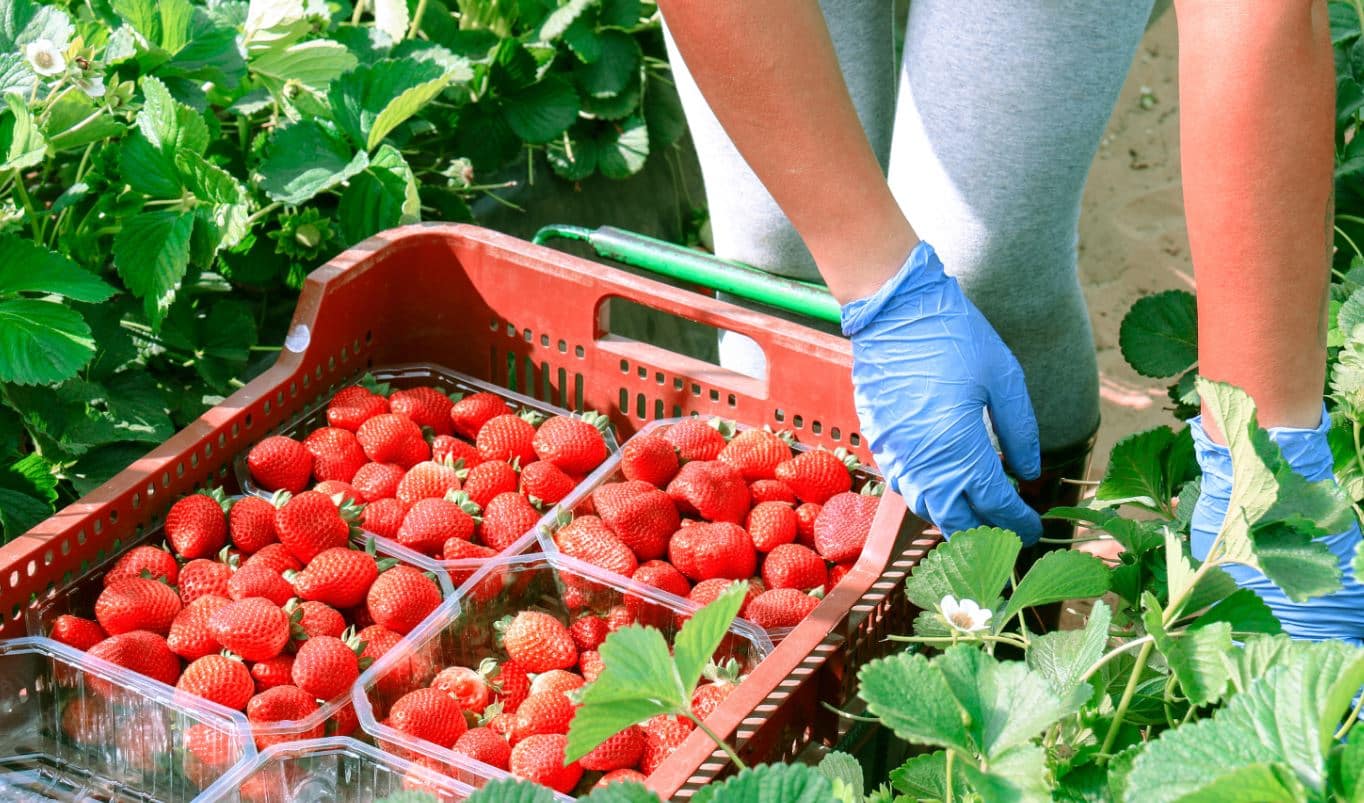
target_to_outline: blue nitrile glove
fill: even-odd
[[[855,405],[872,453],[889,486],[903,496],[912,510],[948,534],[984,524],[1012,529],[1028,544],[1036,542],[1042,530],[1039,516],[1023,502],[1008,479],[987,431],[983,411],[987,406],[1005,458],[1016,473],[1028,480],[1040,473],[1038,429],[1021,368],[1012,354],[978,309],[964,296],[955,279],[946,275],[933,247],[921,241],[898,273],[874,295],[848,303],[842,310],[842,330],[852,340]]]
[[[1256,569],[1238,564],[1224,566],[1240,587],[1252,589],[1268,604],[1288,634],[1295,638],[1314,640],[1340,638],[1359,643],[1364,634],[1364,586],[1355,580],[1352,564],[1356,546],[1362,536],[1357,523],[1345,532],[1320,539],[1340,561],[1343,588],[1336,593],[1299,603],[1291,602],[1281,590]],[[1229,449],[1211,440],[1206,433],[1200,416],[1189,420],[1198,462],[1203,472],[1200,493],[1191,521],[1191,545],[1194,556],[1201,560],[1205,558],[1227,513],[1232,486],[1233,470]],[[1310,481],[1333,478],[1333,458],[1327,442],[1330,420],[1324,409],[1322,423],[1316,428],[1270,428],[1269,438],[1278,445],[1289,466]]]

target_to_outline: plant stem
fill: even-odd
[[[428,0],[419,0],[414,12],[413,17],[407,35],[407,39],[415,39],[419,31],[422,20],[428,4]]]
[[[1334,734],[1334,739],[1338,741],[1342,739],[1348,732],[1358,718],[1361,711],[1361,707],[1364,707],[1364,693],[1360,693],[1349,715],[1345,721]]]
[[[24,209],[35,239],[40,244],[44,242],[42,227],[22,175],[16,174],[14,187]]]
[[[894,634],[885,638],[890,641],[910,643],[943,644],[954,645],[961,642],[961,637],[955,635],[944,637],[920,636],[900,636]],[[1018,648],[1025,649],[1029,646],[1029,642],[1025,639],[1014,638],[1003,634],[997,635],[985,635],[977,636],[976,639],[985,642],[996,642],[1009,644]]]
[[[1080,677],[1079,682],[1085,683],[1104,666],[1117,657],[1138,647],[1153,642],[1153,636],[1147,635],[1128,642],[1105,654]]]
[[[955,751],[949,748],[946,753],[945,766],[945,799],[944,803],[952,803],[953,797],[953,775]]]
[[[703,723],[704,722],[689,711],[684,714],[693,721],[697,727],[701,730],[724,751],[739,770],[746,770],[747,766],[732,748],[722,739]]]
[[[1334,231],[1342,236],[1347,241],[1354,251],[1356,255],[1363,259],[1364,259],[1364,253],[1350,236],[1343,229],[1338,226],[1334,226]],[[1338,271],[1333,268],[1333,273],[1340,275]]]
[[[1153,641],[1149,641],[1143,645],[1137,658],[1105,738],[1100,752],[1106,755],[1110,755],[1119,730],[1129,708],[1142,673],[1154,647]]]
[[[1110,540],[1107,536],[1084,536],[1073,538],[1054,538],[1040,537],[1039,543],[1059,544],[1064,545],[1094,542]]]
[[[350,21],[352,25],[359,25],[365,6],[364,0],[356,0],[351,19]]]
[[[254,225],[261,218],[273,212],[283,205],[279,202],[275,202],[263,207],[248,217],[246,224],[248,228]]]

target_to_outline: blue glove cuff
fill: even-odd
[[[852,301],[841,308],[842,331],[845,336],[851,337],[873,321],[888,302],[899,295],[912,293],[946,279],[943,264],[930,244],[921,240],[912,251],[896,275],[890,279],[875,293],[870,296]]]
[[[1269,437],[1280,449],[1289,466],[1310,481],[1316,481],[1333,476],[1333,459],[1326,439],[1331,427],[1330,417],[1323,402],[1321,422],[1314,428],[1278,427],[1268,429]],[[1212,473],[1224,474],[1229,481],[1231,473],[1231,457],[1227,446],[1217,443],[1208,436],[1203,424],[1203,417],[1199,415],[1189,420],[1190,429],[1194,440],[1196,457],[1205,474]]]

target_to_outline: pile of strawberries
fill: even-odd
[[[693,418],[630,439],[622,448],[620,470],[623,480],[603,483],[569,516],[564,516],[552,537],[561,552],[684,599],[707,605],[733,580],[748,580],[749,592],[740,615],[767,629],[793,627],[809,614],[855,563],[867,539],[879,500],[874,482],[854,493],[855,458],[825,449],[794,451],[789,436],[764,429],[746,429],[736,434],[728,421]]]
[[[173,504],[164,523],[168,547],[144,545],[130,549],[104,574],[91,619],[67,614],[52,621],[50,637],[229,708],[246,711],[248,720],[268,732],[273,724],[307,719],[324,704],[347,696],[362,669],[393,646],[442,602],[442,590],[434,578],[415,566],[375,557],[372,538],[364,547],[356,547],[355,507],[316,491],[277,495],[276,503],[252,496],[229,500],[218,491],[189,495]],[[358,723],[348,702],[328,721],[290,737],[257,734],[260,746],[282,739],[353,733]]]
[[[329,495],[338,494],[364,505],[363,528],[427,555],[447,560],[488,558],[507,548],[536,525],[545,507],[560,502],[589,473],[606,459],[610,450],[603,434],[609,421],[598,414],[544,416],[532,411],[511,412],[505,400],[489,391],[453,398],[428,385],[387,392],[387,387],[370,382],[342,389],[326,406],[327,426],[312,430],[300,441],[283,435],[266,438],[250,450],[245,463],[251,480],[259,489],[298,492],[310,486]]]

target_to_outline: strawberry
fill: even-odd
[[[248,469],[252,478],[257,485],[268,491],[285,490],[295,494],[306,488],[312,473],[312,455],[300,442],[286,436],[277,435],[266,438],[251,448],[247,458]]]
[[[413,420],[404,415],[387,413],[378,415],[365,421],[358,429],[356,435],[366,456],[372,461],[382,463],[396,463],[406,468],[414,463],[404,463],[414,452],[413,441],[420,441],[423,448],[425,444],[421,429]]]
[[[557,504],[571,492],[576,485],[575,479],[555,465],[547,461],[541,460],[532,463],[524,468],[521,473],[522,493],[526,495],[535,506],[540,507]]]
[[[424,679],[431,670],[429,661],[421,653],[409,651],[408,657],[397,662],[376,681],[376,690],[389,699],[402,694],[418,685],[418,678]],[[402,635],[379,625],[370,625],[360,630],[356,637],[364,646],[359,659],[373,663],[399,644],[402,639]]]
[[[568,738],[562,734],[542,734],[530,736],[516,744],[512,749],[509,763],[512,774],[566,794],[571,792],[581,778],[583,770],[579,762],[572,762],[565,765],[565,749]]]
[[[255,682],[257,692],[262,692],[268,689],[292,684],[292,668],[294,657],[288,654],[282,654],[273,658],[253,663],[250,668],[250,672]]]
[[[193,661],[185,668],[176,685],[179,690],[195,695],[235,710],[243,710],[254,694],[254,683],[250,672],[242,662],[219,655],[207,655]]]
[[[581,476],[591,472],[608,457],[608,448],[603,434],[610,426],[609,420],[600,414],[589,412],[578,416],[553,416],[544,421],[535,433],[532,443],[535,455],[542,461],[549,462],[569,474]]]
[[[206,558],[218,552],[225,545],[227,535],[226,512],[230,505],[219,490],[211,493],[192,494],[177,501],[167,513],[164,529],[171,546],[180,557],[187,559]]]
[[[591,650],[596,650],[604,640],[609,631],[608,625],[602,617],[594,615],[588,615],[574,621],[569,629],[576,648],[581,652]]]
[[[575,711],[575,707],[566,694],[560,691],[550,691],[530,694],[517,709],[515,722],[511,735],[513,745],[531,735],[556,733],[566,734]]]
[[[631,576],[637,568],[637,561],[634,552],[612,533],[600,519],[594,516],[583,516],[575,518],[556,532],[554,536],[555,543],[564,554],[621,575]]]
[[[541,516],[524,496],[514,492],[501,493],[488,502],[484,509],[480,534],[484,543],[491,548],[500,551],[507,548],[524,535],[534,529]]]
[[[834,589],[838,584],[852,569],[855,563],[850,561],[850,562],[835,564],[829,571],[829,577],[824,587],[824,591],[826,595]]]
[[[441,498],[452,492],[459,491],[461,487],[461,480],[458,472],[452,464],[448,465],[428,460],[417,464],[408,471],[398,486],[396,496],[405,505],[410,507],[420,500],[430,498]]]
[[[361,503],[361,493],[348,483],[337,480],[329,480],[315,484],[311,490],[321,493],[335,500],[339,498],[342,503]]]
[[[137,630],[144,630],[163,635],[167,633],[183,606],[175,590],[163,583],[145,578],[134,578],[116,582],[104,589],[96,600],[94,611],[96,620],[108,634],[115,635]]]
[[[503,629],[503,646],[510,658],[529,672],[537,673],[557,669],[569,669],[577,663],[577,652],[567,628],[557,619],[549,614],[531,611],[520,611]]]
[[[236,731],[219,730],[220,726],[201,723],[189,726],[184,732],[183,741],[185,755],[182,767],[187,779],[197,786],[202,787],[212,783],[239,758],[241,750]]]
[[[260,563],[248,566],[243,566],[234,573],[228,583],[229,596],[233,600],[240,600],[250,597],[261,597],[269,600],[279,606],[284,606],[295,594],[294,588],[277,570]]]
[[[813,548],[815,547],[814,534],[814,524],[822,508],[820,504],[806,502],[796,507],[797,521],[797,543]]]
[[[639,766],[642,772],[651,774],[689,737],[693,727],[689,721],[681,721],[677,717],[666,715],[658,715],[640,725],[645,738]]]
[[[246,560],[243,566],[261,564],[269,567],[283,574],[288,571],[300,571],[304,565],[294,557],[287,547],[279,542],[265,546]],[[223,596],[227,596],[224,586]]]
[[[452,406],[449,416],[455,433],[469,439],[474,440],[485,423],[493,418],[508,413],[507,403],[497,395],[487,392],[478,392],[457,400]]]
[[[390,410],[394,413],[406,415],[421,427],[432,429],[438,435],[450,435],[453,431],[451,416],[453,404],[450,398],[436,388],[428,386],[421,386],[395,391],[389,397]]]
[[[530,678],[526,666],[514,660],[509,660],[490,670],[487,674],[504,712],[513,715],[530,693]]]
[[[443,546],[441,556],[442,560],[449,561],[480,560],[496,556],[496,551],[460,538],[452,538],[447,540]],[[469,569],[458,573],[458,580],[456,576],[457,572],[451,571],[451,578],[453,582],[462,582],[470,577],[475,569]]]
[[[385,498],[366,504],[362,513],[361,523],[364,530],[375,535],[392,539],[396,539],[407,512],[406,505],[394,498]]]
[[[442,670],[431,682],[430,687],[442,691],[455,699],[463,710],[482,714],[492,701],[493,691],[484,676],[475,670],[466,667],[454,666]]]
[[[775,478],[775,469],[781,463],[791,458],[792,452],[789,441],[780,435],[765,429],[751,429],[738,433],[719,453],[716,458],[738,469],[746,482]]]
[[[427,555],[438,555],[445,544],[449,539],[470,540],[474,536],[481,512],[478,506],[461,491],[452,491],[447,497],[419,499],[406,513],[396,536],[398,543]]]
[[[210,627],[210,620],[214,612],[232,602],[223,596],[207,595],[199,597],[182,609],[171,625],[167,639],[168,646],[172,652],[185,659],[191,661],[218,652],[220,646]]]
[[[307,639],[298,649],[291,670],[291,676],[294,684],[318,699],[331,700],[348,692],[359,676],[360,668],[356,650],[359,641],[348,641],[332,636],[318,636]]]
[[[644,585],[651,586],[685,599],[691,591],[691,584],[681,572],[671,564],[661,560],[652,560],[641,564],[632,576],[633,581]],[[638,611],[646,604],[643,599],[635,595],[627,595],[625,599],[626,606]]]
[[[88,650],[95,644],[107,638],[108,635],[98,623],[93,620],[66,614],[57,617],[52,623],[49,630],[48,636],[54,640],[80,650]]]
[[[783,502],[763,502],[750,509],[747,519],[746,527],[758,551],[766,553],[782,545],[794,542],[797,536],[798,522],[796,512],[790,504]]]
[[[505,461],[493,460],[480,463],[470,470],[464,481],[463,490],[479,507],[484,507],[495,497],[503,493],[515,493],[518,489],[519,477],[515,468]]]
[[[347,504],[339,508],[332,499],[321,493],[313,491],[306,491],[288,499],[280,507],[275,516],[275,527],[280,541],[296,559],[305,564],[326,549],[347,546],[351,533],[350,523],[358,517],[359,509],[353,505]]]
[[[432,742],[445,748],[451,748],[467,728],[465,717],[457,702],[450,696],[436,689],[426,688],[412,691],[395,701],[389,711],[387,724],[397,730],[416,738]]]
[[[484,460],[510,461],[518,458],[521,464],[528,464],[537,458],[533,443],[537,432],[531,421],[521,415],[506,413],[497,416],[487,421],[480,429],[476,438],[476,444],[480,453]]]
[[[224,606],[212,612],[209,619],[210,631],[221,646],[249,661],[262,661],[279,655],[290,638],[289,616],[281,608],[268,600],[261,598],[247,598]]]
[[[291,600],[284,610],[290,615],[291,627],[291,635],[294,641],[303,641],[313,637],[326,636],[341,637],[347,626],[344,616],[334,608],[323,602],[311,600],[299,602]]]
[[[359,719],[352,704],[346,703],[337,709],[325,724],[327,736],[349,736],[355,733],[359,728]]]
[[[694,581],[717,578],[744,579],[751,577],[756,570],[756,554],[752,540],[742,528],[731,522],[699,524],[680,529],[669,544],[669,560],[683,574]]]
[[[638,618],[636,607],[624,605],[616,605],[607,611],[605,618],[609,631],[613,632],[636,623]]]
[[[360,605],[379,574],[378,563],[373,555],[366,551],[336,546],[318,553],[302,571],[290,577],[295,592],[301,599],[323,603],[336,608],[348,608]]]
[[[548,672],[538,674],[532,681],[530,689],[531,695],[554,692],[566,694],[585,686],[585,680],[579,675],[566,670],[552,670]]]
[[[431,459],[431,450],[429,444],[422,438],[420,439],[408,439],[402,451],[394,462],[406,470],[420,463]]]
[[[728,464],[717,461],[698,461],[685,464],[667,487],[667,492],[682,513],[695,513],[709,521],[742,522],[749,509],[749,490],[738,471]]]
[[[180,674],[180,660],[170,649],[162,635],[145,631],[136,630],[111,636],[92,646],[87,652],[91,655],[140,673],[169,685],[175,685]]]
[[[234,572],[233,566],[220,561],[205,559],[196,559],[186,564],[179,572],[179,593],[182,603],[187,606],[196,600],[205,596],[230,597],[229,584]]]
[[[476,446],[456,437],[448,435],[439,435],[432,439],[430,446],[433,461],[455,465],[464,469],[469,469],[483,462]]]
[[[335,480],[349,483],[359,468],[366,464],[367,458],[355,433],[349,430],[335,427],[324,427],[311,431],[302,443],[313,457],[312,476],[319,481]]]
[[[396,496],[398,486],[405,475],[405,469],[394,463],[370,462],[361,467],[352,479],[351,484],[361,496],[363,502],[372,502]]]
[[[592,790],[600,789],[613,783],[622,782],[633,782],[642,784],[647,780],[647,776],[637,770],[631,769],[618,769],[605,773],[592,788]]]
[[[676,448],[666,439],[654,433],[629,439],[621,449],[620,468],[626,479],[643,481],[660,488],[664,487],[676,474],[680,465]]]
[[[773,501],[784,502],[794,507],[798,503],[795,494],[784,482],[774,479],[762,479],[749,483],[751,505],[755,506],[763,502],[769,502]]]
[[[726,589],[734,582],[730,579],[724,578],[716,578],[697,583],[688,595],[688,599],[702,607],[711,603]],[[748,580],[748,590],[739,612],[740,617],[744,615],[748,605],[752,600],[766,589],[761,581],[755,580]]]
[[[401,634],[407,634],[442,602],[441,592],[435,581],[416,568],[405,565],[399,565],[381,573],[370,588],[366,598],[367,608],[375,623]]]
[[[816,551],[827,560],[837,563],[856,559],[860,554],[870,532],[880,497],[846,492],[830,498],[824,505],[814,523],[814,539]]]
[[[811,549],[794,543],[789,543],[777,547],[768,554],[762,565],[762,579],[769,589],[787,588],[807,590],[823,587],[828,579],[825,561]]]
[[[235,501],[229,512],[229,530],[232,543],[241,552],[249,555],[278,540],[274,528],[275,507],[267,500],[253,496],[246,496]]]
[[[179,567],[174,556],[167,550],[152,546],[143,545],[134,547],[122,556],[106,573],[102,583],[106,587],[120,580],[139,578],[161,580],[170,585],[176,585],[179,573]]]
[[[457,739],[452,748],[454,752],[461,753],[471,758],[502,770],[507,770],[510,762],[511,747],[503,736],[487,727],[476,727],[468,730]]]
[[[604,669],[604,664],[599,654],[596,650],[589,650],[581,653],[579,657],[579,666],[586,682],[590,683],[596,680]]]
[[[607,771],[632,768],[638,764],[643,754],[645,739],[643,731],[637,725],[632,725],[607,739],[580,760],[583,769],[591,771]]]
[[[676,506],[666,493],[642,481],[628,481],[623,483],[608,483],[600,486],[592,494],[593,504],[601,519],[614,534],[634,552],[638,560],[645,561],[659,558],[666,554],[668,540],[681,524]]]
[[[836,494],[849,491],[852,485],[852,470],[858,466],[857,461],[841,449],[836,453],[821,448],[801,453],[776,467],[776,478],[786,483],[801,501],[822,504]]]
[[[105,731],[111,724],[111,714],[104,700],[98,697],[72,697],[62,709],[61,720],[61,731],[66,738],[83,747],[95,747],[106,738]]]
[[[734,689],[738,683],[739,667],[738,662],[732,659],[719,666],[713,663],[707,666],[704,674],[711,682],[698,686],[693,694],[691,705],[692,710],[698,719],[704,721]]]
[[[746,608],[745,617],[760,627],[767,628],[791,627],[798,624],[819,605],[820,599],[793,588],[776,588],[764,592],[752,600]]]
[[[388,400],[365,387],[356,385],[344,388],[334,395],[327,406],[326,415],[329,426],[354,432],[366,421],[375,416],[389,412]]]
[[[305,719],[320,708],[313,696],[293,685],[282,685],[267,689],[257,694],[250,699],[245,708],[248,721],[257,726],[285,722],[297,722]],[[257,738],[258,747],[262,749],[270,744],[285,740],[315,738],[321,737],[325,725],[320,723],[307,731],[285,737]]]
[[[680,461],[710,461],[716,459],[732,433],[732,425],[720,419],[705,420],[699,417],[691,417],[669,427],[662,432],[662,437],[674,446],[677,451]]]

